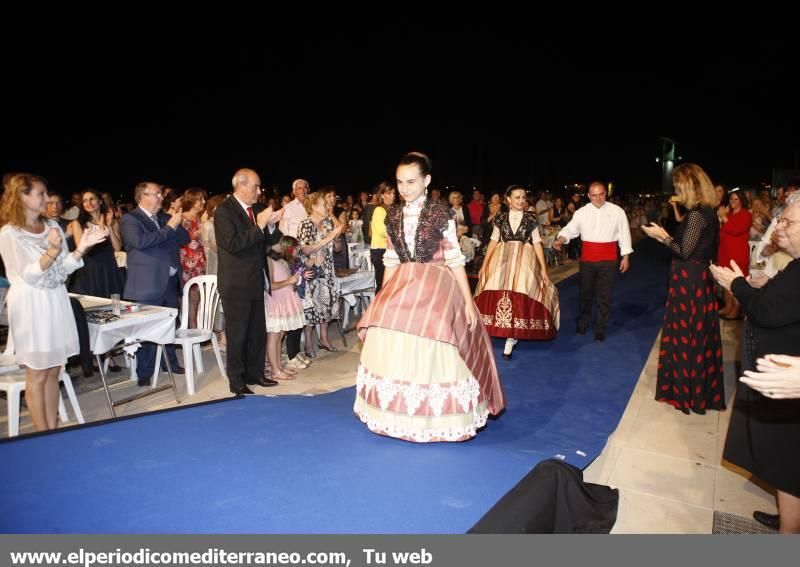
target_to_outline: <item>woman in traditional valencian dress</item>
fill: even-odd
[[[415,442],[460,441],[473,437],[486,423],[489,414],[497,415],[505,406],[503,393],[492,354],[491,343],[472,299],[456,234],[455,220],[447,205],[428,202],[425,191],[430,182],[430,160],[423,154],[413,152],[403,157],[396,172],[398,189],[405,201],[405,206],[394,205],[387,214],[387,249],[383,259],[386,269],[383,287],[359,323],[359,335],[365,340],[357,377],[355,413],[374,432]]]
[[[520,186],[512,185],[506,191],[506,200],[509,206],[509,212],[500,213],[493,222],[493,230],[485,261],[480,271],[475,301],[490,336],[506,338],[503,358],[511,360],[513,348],[519,340],[543,340],[555,338],[560,322],[560,313],[558,291],[549,279],[536,214],[526,211],[526,190]]]

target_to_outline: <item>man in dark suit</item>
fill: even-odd
[[[218,252],[218,287],[225,314],[227,342],[227,372],[230,383],[230,392],[238,394],[253,394],[247,385],[274,386],[277,382],[264,376],[266,345],[266,333],[264,292],[269,290],[270,283],[266,263],[266,246],[277,243],[282,233],[276,229],[272,232],[266,227],[274,214],[272,208],[265,208],[257,203],[261,189],[260,178],[254,170],[240,169],[233,177],[233,194],[215,210],[214,223]]]
[[[163,197],[161,185],[151,182],[144,182],[137,185],[134,194],[138,207],[121,218],[120,227],[124,247],[127,254],[127,276],[124,294],[126,299],[151,305],[178,308],[181,283],[181,265],[179,259],[179,247],[189,243],[190,237],[181,224],[183,215],[180,211],[171,217],[161,212]],[[137,350],[137,367],[138,385],[143,386],[148,385],[154,372],[156,347],[152,344],[146,343]],[[174,346],[167,346],[167,353],[174,373],[184,372],[176,359]]]

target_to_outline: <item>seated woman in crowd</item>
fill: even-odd
[[[474,299],[489,334],[494,337],[507,338],[503,354],[504,359],[511,359],[513,349],[519,340],[547,340],[555,337],[560,323],[560,311],[558,291],[549,279],[540,235],[537,215],[527,210],[526,191],[522,186],[512,185],[506,191],[506,200],[511,211],[499,214],[495,219],[491,238],[481,270]]]

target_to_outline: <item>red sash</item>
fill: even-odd
[[[616,241],[600,243],[594,242],[582,241],[582,247],[581,262],[617,261],[617,252],[618,246]]]

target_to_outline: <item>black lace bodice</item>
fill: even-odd
[[[684,220],[679,226],[675,238],[668,246],[675,256],[685,260],[692,260],[704,262],[711,262],[716,259],[720,229],[715,209],[708,207],[700,207],[689,211]]]

